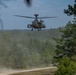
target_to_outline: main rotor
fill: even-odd
[[[38,18],[39,14],[34,14],[36,21]]]
[[[16,15],[14,16],[26,18],[37,19],[35,20],[39,19],[43,19],[54,18],[58,18],[55,16],[49,17],[47,16],[43,17],[39,17],[38,18],[39,14],[34,14],[35,17],[26,16]]]

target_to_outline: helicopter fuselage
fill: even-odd
[[[46,28],[47,27],[43,24],[41,23],[38,23],[34,24],[28,24],[27,26],[29,29],[30,27],[33,32],[33,29],[38,29],[38,31],[42,29],[42,28]]]
[[[44,25],[42,20],[39,21],[37,18],[37,16],[33,22],[32,20],[32,24],[28,24],[27,27],[29,28],[33,28],[31,29],[33,32],[33,29],[38,29],[38,31],[42,29],[42,28],[46,28],[46,26]]]

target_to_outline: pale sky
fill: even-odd
[[[35,13],[40,14],[38,15],[42,17],[47,16],[55,16],[59,18],[42,19],[44,20],[44,24],[46,25],[46,29],[55,28],[61,27],[66,25],[68,22],[68,21],[72,21],[73,19],[72,15],[71,17],[70,17],[65,14],[64,13],[64,9],[66,9],[69,7],[66,5],[71,4],[71,6],[74,2],[74,0],[33,0],[32,5],[31,7],[28,7],[25,5],[23,0],[16,0],[11,1],[6,1],[8,2],[3,1],[8,7],[9,8],[4,8],[4,7],[0,5],[1,9],[0,10],[0,17],[2,20],[4,25],[4,29],[6,30],[10,29],[14,30],[12,29],[28,29],[27,26],[27,24],[32,24],[30,23],[34,20],[32,19],[17,17],[13,16],[16,15],[32,16],[33,17]]]

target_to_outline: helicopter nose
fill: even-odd
[[[31,25],[29,24],[26,26],[29,28],[31,28]]]
[[[29,28],[29,25],[26,26]]]

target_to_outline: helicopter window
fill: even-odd
[[[38,20],[34,20],[33,23],[36,24],[38,23]]]

